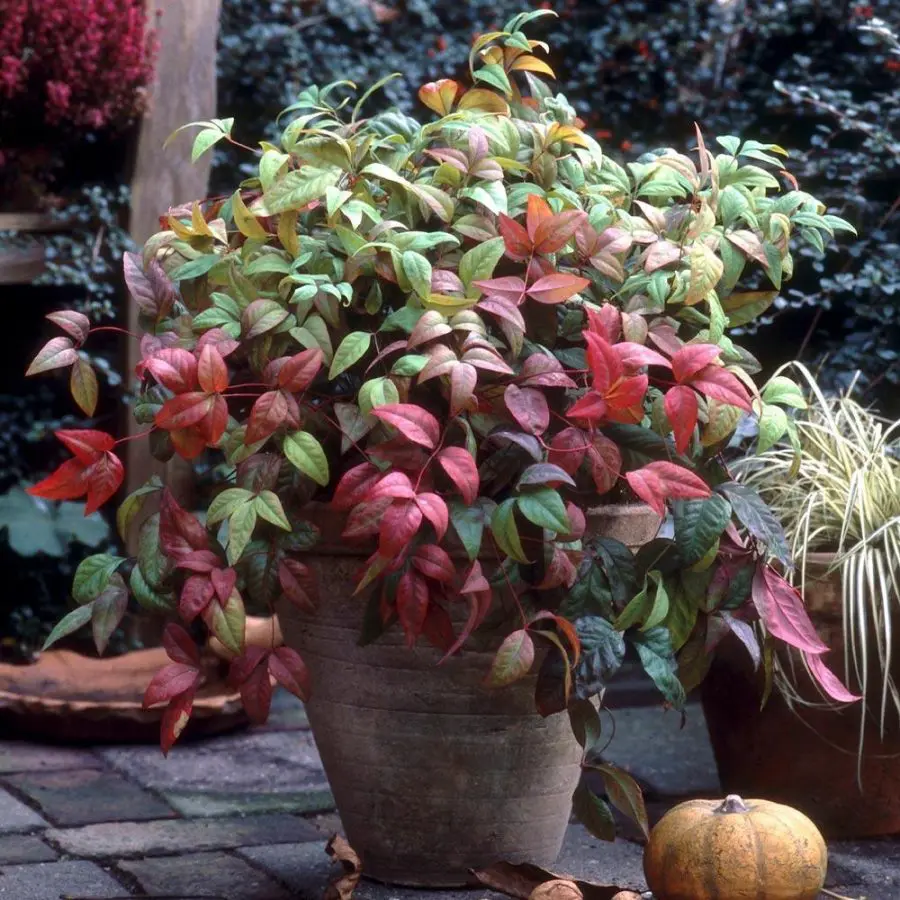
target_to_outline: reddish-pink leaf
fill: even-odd
[[[751,594],[754,605],[767,631],[775,637],[807,653],[816,654],[825,653],[828,649],[817,633],[809,617],[801,597],[796,589],[770,567],[762,563],[756,569],[753,580]]]
[[[237,571],[233,568],[230,567],[226,568],[216,568],[210,574],[210,581],[214,590],[215,595],[223,606],[227,604],[235,588],[237,580]]]
[[[481,299],[476,305],[477,309],[492,314],[502,321],[506,322],[523,333],[526,329],[526,324],[523,316],[515,302],[496,296],[489,296]]]
[[[227,367],[216,346],[208,343],[201,350],[197,367],[197,375],[200,388],[209,393],[220,393],[227,388],[229,381]]]
[[[235,351],[240,346],[239,342],[230,337],[230,335],[221,328],[212,328],[202,334],[197,340],[195,348],[195,352],[201,352],[204,347],[209,344],[215,347],[221,357],[225,358]]]
[[[388,508],[393,504],[394,500],[389,497],[382,497],[372,501],[358,504],[349,513],[342,535],[346,538],[357,538],[377,535],[381,526],[381,521]]]
[[[538,302],[546,304],[558,304],[566,301],[590,285],[590,280],[579,276],[557,272],[540,278],[527,288],[527,294]]]
[[[450,371],[450,414],[454,417],[467,410],[474,405],[474,391],[477,384],[477,370],[472,366],[466,363],[456,363]]]
[[[690,383],[698,390],[708,397],[737,407],[751,412],[750,397],[745,386],[734,374],[717,365],[709,365],[697,373],[690,379]]]
[[[418,547],[411,560],[413,567],[427,577],[444,584],[448,584],[454,582],[456,571],[455,566],[446,551],[442,548],[433,544],[426,544]]]
[[[48,313],[45,317],[61,328],[74,339],[77,345],[81,345],[88,337],[90,330],[90,321],[86,315],[72,310],[64,310],[56,312]]]
[[[460,589],[460,594],[468,594],[479,593],[491,590],[490,585],[483,573],[482,567],[479,560],[474,560],[471,565],[463,585]]]
[[[196,689],[193,687],[172,698],[163,713],[161,720],[160,743],[163,754],[167,756],[174,744],[183,732],[190,719]]]
[[[431,602],[428,606],[426,615],[422,630],[422,634],[429,643],[438,650],[445,653],[453,646],[456,637],[451,619],[445,608],[437,603]]]
[[[282,390],[264,392],[254,403],[250,413],[244,444],[251,445],[270,437],[285,421],[288,413],[288,404],[286,396]]]
[[[552,437],[547,461],[559,466],[570,475],[574,475],[578,471],[590,444],[587,435],[579,429],[572,427],[567,427]]]
[[[227,681],[233,686],[239,686],[248,679],[255,670],[268,656],[269,649],[258,646],[248,645],[241,654],[232,658]]]
[[[200,671],[194,666],[181,663],[172,663],[165,666],[154,675],[145,692],[142,708],[147,709],[160,703],[166,702],[179,695],[196,687],[200,678]]]
[[[670,364],[666,358],[656,351],[641,344],[629,342],[622,342],[612,346],[613,350],[622,362],[626,368],[633,370],[646,366],[658,366],[669,368]]]
[[[213,551],[207,550],[194,551],[179,559],[176,563],[176,567],[186,569],[199,574],[208,574],[214,569],[218,568],[220,564],[220,559]]]
[[[68,366],[72,364],[78,359],[78,355],[70,338],[61,336],[53,338],[45,344],[32,361],[26,372],[26,377],[54,369]]]
[[[285,597],[301,610],[310,613],[315,610],[317,591],[314,577],[307,566],[295,559],[284,559],[279,564],[278,572],[279,582]]]
[[[448,648],[440,663],[452,656],[462,647],[474,631],[482,624],[490,609],[492,601],[492,593],[489,587],[483,589],[464,592],[465,598],[469,605],[469,615],[455,642]],[[479,565],[478,578],[487,584],[480,571]],[[471,574],[466,584],[472,579]],[[477,561],[473,566],[478,565]]]
[[[546,568],[545,574],[541,583],[535,586],[539,590],[552,589],[563,586],[568,588],[573,584],[577,576],[577,572],[567,553],[557,547],[554,547],[550,561]]]
[[[214,398],[204,392],[190,392],[177,395],[166,401],[160,410],[156,413],[154,421],[157,427],[167,430],[185,430],[197,425],[211,412]]]
[[[90,464],[97,461],[103,453],[113,450],[116,441],[109,435],[103,432],[94,430],[59,430],[53,433],[70,451],[80,461],[85,464]]]
[[[619,339],[622,329],[622,314],[612,303],[607,302],[602,305],[598,311],[587,309],[588,331],[596,334],[610,344],[614,344]]]
[[[626,478],[634,493],[660,515],[665,515],[665,505],[668,500],[683,499],[702,499],[710,496],[711,491],[708,485],[696,475],[684,467],[669,462],[659,461],[650,463],[640,469],[626,473]]]
[[[281,686],[304,702],[308,701],[310,694],[310,677],[306,666],[299,654],[295,651],[288,647],[283,646],[275,649],[270,655],[268,661],[269,672]]]
[[[853,694],[826,665],[821,654],[806,652],[804,656],[808,669],[825,693],[832,699],[838,702],[854,702],[862,699],[861,695]]]
[[[364,499],[370,490],[378,481],[381,476],[380,470],[371,463],[366,462],[353,467],[342,476],[335,490],[331,505],[335,510],[348,510]]]
[[[415,497],[415,492],[409,476],[399,471],[391,471],[382,477],[366,494],[366,499],[370,501],[384,497],[389,497],[395,499],[411,499]]]
[[[270,709],[272,696],[272,687],[270,674],[268,666],[258,665],[240,685],[240,693],[243,707],[251,721],[256,724],[264,724],[268,717]]]
[[[178,454],[184,459],[191,460],[200,455],[206,447],[206,441],[196,429],[184,429],[182,430],[173,430],[169,432],[170,438]]]
[[[504,395],[505,405],[513,417],[523,430],[534,435],[540,435],[549,427],[550,413],[548,402],[544,393],[533,388],[520,388],[515,384],[509,384],[506,388]]]
[[[85,471],[84,477],[87,488],[87,499],[85,507],[85,515],[90,515],[94,512],[116,493],[124,479],[124,468],[120,460],[113,453],[106,453]]]
[[[597,423],[606,417],[609,410],[608,404],[597,391],[589,391],[579,399],[565,412],[567,418],[580,420],[590,423]]]
[[[429,594],[427,581],[410,568],[400,579],[397,586],[396,599],[396,606],[398,618],[406,636],[407,643],[410,647],[414,645],[423,628],[429,605]]]
[[[289,392],[298,392],[304,390],[315,378],[323,364],[323,352],[319,349],[309,349],[294,355],[281,367],[278,373],[278,385]]]
[[[418,495],[415,501],[425,517],[431,524],[435,531],[438,541],[442,540],[447,530],[449,523],[449,512],[445,502],[438,494],[427,492]]]
[[[644,268],[647,273],[651,273],[679,260],[681,256],[681,249],[678,245],[666,240],[662,239],[651,244],[645,254],[644,259]]]
[[[85,479],[86,466],[76,458],[64,462],[52,473],[44,479],[26,489],[29,495],[49,500],[72,500],[83,496],[87,490]]]
[[[400,500],[395,502],[383,513],[379,529],[379,549],[382,555],[392,557],[396,555],[408,545],[419,529],[423,518],[422,512],[416,503],[411,500]]]
[[[493,687],[502,687],[513,683],[525,677],[529,672],[534,661],[535,651],[533,640],[528,632],[524,629],[520,629],[510,634],[502,643],[494,659],[491,670],[486,680],[486,684]]]
[[[621,474],[622,464],[622,458],[618,447],[612,440],[601,434],[595,434],[592,443],[587,452],[592,477],[598,492],[603,495],[613,489],[616,485]]]
[[[517,276],[504,276],[496,278],[474,281],[472,285],[482,291],[487,298],[495,299],[514,306],[518,305],[523,301],[526,290],[526,285],[523,279]]]
[[[580,210],[567,210],[550,217],[542,219],[535,229],[533,238],[536,252],[545,254],[557,252],[563,248],[575,234],[581,223],[587,219],[586,214]]]
[[[681,383],[688,381],[696,374],[715,360],[721,353],[721,348],[713,344],[689,344],[680,348],[672,358],[671,367],[675,380]]]
[[[593,377],[593,388],[603,395],[617,381],[624,376],[625,372],[623,362],[613,349],[612,345],[600,335],[586,330],[583,334],[587,344],[587,361]]]
[[[536,242],[536,237],[539,226],[553,218],[553,210],[545,199],[534,193],[530,193],[527,199],[526,222],[527,232],[531,241]]]
[[[568,534],[558,536],[560,540],[566,542],[572,542],[583,539],[586,529],[586,520],[584,512],[580,508],[570,501],[566,501],[566,511],[570,526],[570,530]]]
[[[177,394],[192,390],[197,382],[197,361],[193,354],[181,348],[165,348],[160,350],[150,359],[146,361],[146,367],[160,383]]]
[[[525,228],[517,222],[501,212],[498,218],[498,227],[500,234],[503,238],[506,249],[506,256],[513,260],[523,261],[529,258],[532,252],[533,246],[531,238]]]
[[[227,427],[228,415],[227,403],[224,397],[218,394],[207,395],[209,403],[206,417],[195,427],[208,446],[213,446],[217,445]],[[290,408],[288,414],[290,417]]]
[[[162,493],[160,505],[160,517],[159,534],[160,546],[164,554],[175,560],[182,558],[195,550],[208,549],[209,538],[205,529],[198,519],[181,507],[169,489],[165,488]]]
[[[683,454],[690,444],[698,418],[699,404],[694,390],[686,385],[676,385],[668,390],[664,397],[664,410],[673,430],[677,452]]]
[[[615,382],[605,394],[605,399],[611,409],[620,410],[628,409],[642,403],[647,391],[649,380],[646,374],[622,378]]]
[[[163,632],[162,642],[168,656],[175,662],[194,667],[200,669],[200,655],[197,645],[185,629],[176,623],[168,623]]]
[[[181,592],[179,604],[179,613],[186,622],[190,623],[205,610],[212,599],[214,594],[214,589],[208,577],[201,575],[195,575],[186,579]]]
[[[430,413],[415,404],[397,403],[383,405],[372,409],[371,414],[395,428],[409,440],[429,449],[434,449],[440,437],[440,426],[438,420]]]
[[[574,389],[577,385],[564,371],[561,363],[556,358],[545,353],[537,352],[527,357],[522,366],[520,386],[545,387],[557,387]]]
[[[452,446],[444,448],[436,458],[443,469],[459,490],[466,504],[471,505],[477,497],[479,488],[479,476],[475,460],[466,449],[461,447]]]
[[[394,343],[399,345],[398,349],[404,347],[411,349],[443,336],[452,332],[451,326],[447,324],[442,314],[435,310],[429,310],[424,313],[417,322],[412,331],[407,342],[400,341]]]

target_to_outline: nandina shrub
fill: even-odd
[[[792,430],[785,408],[805,403],[800,390],[786,378],[774,379],[761,396],[752,379],[757,363],[727,335],[768,308],[793,270],[792,236],[815,243],[847,225],[794,185],[777,147],[724,135],[713,152],[698,133],[694,155],[660,150],[622,168],[582,131],[570,105],[537,76],[553,74],[523,30],[536,11],[474,41],[470,57],[473,88],[446,79],[422,86],[418,97],[431,114],[424,123],[399,112],[364,117],[368,92],[353,104],[348,83],[307,89],[288,110],[280,144],[261,143],[257,174],[227,198],[171,209],[141,255],[125,255],[125,274],[143,322],[140,398],[134,409],[158,458],[213,456],[229,481],[198,518],[155,481],[136,491],[119,508],[123,531],[146,499],[161,490],[160,510],[143,524],[136,559],[96,554],[79,567],[73,591],[77,603],[47,643],[90,621],[100,644],[133,600],[171,617],[165,640],[172,662],[152,680],[145,704],[166,704],[161,743],[167,752],[188,720],[200,675],[198,647],[186,626],[213,634],[233,654],[232,675],[253,718],[266,718],[274,679],[304,699],[315,687],[295,651],[246,645],[245,610],[289,602],[313,612],[319,597],[304,555],[315,551],[318,502],[344,515],[346,540],[378,545],[359,574],[357,593],[379,629],[400,627],[410,645],[428,641],[445,657],[466,652],[466,640],[488,618],[506,617],[508,631],[485,681],[498,689],[527,675],[545,645],[536,694],[541,714],[569,710],[588,765],[600,766],[613,798],[646,823],[634,781],[599,761],[597,712],[591,702],[617,670],[630,643],[668,704],[680,708],[725,634],[736,634],[758,665],[765,658],[757,635],[798,646],[828,693],[851,699],[822,661],[826,649],[779,569],[790,564],[781,525],[753,491],[731,479],[722,456],[743,411],[758,414],[762,449]],[[32,491],[51,500],[85,496],[91,512],[115,494],[124,476],[112,436],[92,429],[57,433],[74,457]],[[672,520],[673,538],[657,538],[637,552],[586,530],[589,511],[602,503],[641,501]],[[86,316],[59,312],[50,317],[65,332],[40,350],[31,372],[73,366],[73,394],[87,412],[84,362],[77,354],[93,330]],[[609,837],[609,810],[582,786],[575,807],[597,833]],[[232,136],[230,119],[199,123],[195,155]],[[469,608],[467,623],[456,631],[450,612],[457,603]],[[464,565],[447,553],[451,540],[469,556]],[[482,551],[492,551],[500,563],[481,566]],[[746,289],[763,278],[769,289]]]

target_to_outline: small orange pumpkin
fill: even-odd
[[[816,900],[823,886],[827,868],[827,849],[821,834],[807,817],[791,807],[763,800],[744,800],[731,794],[724,802],[695,800],[680,804],[667,813],[652,830],[644,855],[644,872],[655,900]]]

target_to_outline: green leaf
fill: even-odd
[[[128,594],[120,575],[116,575],[109,585],[91,604],[92,614],[91,618],[93,635],[96,648],[99,655],[103,655],[109,640],[115,630],[119,625],[127,609],[128,601]]]
[[[778,559],[787,565],[791,562],[790,553],[786,537],[781,524],[756,491],[748,485],[735,482],[729,482],[717,486],[715,490],[723,495],[730,501],[734,514],[751,535],[765,544]]]
[[[491,532],[497,544],[506,555],[519,562],[525,563],[529,561],[523,550],[514,515],[517,499],[513,497],[506,499],[494,509],[491,519]]]
[[[595,795],[585,783],[581,781],[575,791],[572,800],[573,812],[584,827],[597,838],[606,841],[614,841],[616,833],[615,821],[607,804],[600,798]]]
[[[401,266],[403,274],[417,295],[423,298],[428,298],[431,292],[432,267],[425,255],[412,251],[405,251],[401,257]]]
[[[217,143],[226,137],[226,134],[217,129],[202,129],[196,136],[192,145],[191,158],[192,163],[196,162],[204,153]]]
[[[483,66],[475,71],[474,75],[475,81],[482,81],[502,91],[506,96],[510,96],[511,92],[511,86],[507,75],[502,65],[494,63]]]
[[[359,389],[358,398],[359,408],[362,415],[367,416],[375,407],[400,402],[399,391],[394,382],[388,377],[382,376],[365,382]]]
[[[92,618],[92,604],[80,606],[65,615],[52,630],[44,643],[42,650],[46,650],[60,639],[73,633],[87,623]]]
[[[625,631],[646,618],[653,606],[645,583],[641,590],[632,598],[615,620],[614,625],[617,631]]]
[[[678,651],[687,641],[695,626],[699,610],[694,594],[686,588],[683,579],[676,586],[670,600],[669,613],[664,624],[669,632],[672,646],[674,651]]]
[[[140,566],[135,565],[130,573],[129,586],[131,593],[142,608],[154,613],[168,613],[173,611],[175,607],[175,599],[173,595],[156,590],[148,581]]]
[[[495,268],[505,251],[505,245],[502,237],[497,237],[476,245],[462,256],[459,263],[458,274],[464,285],[468,295],[472,281],[490,279]]]
[[[291,525],[284,512],[282,504],[277,494],[270,490],[264,490],[254,499],[254,505],[259,516],[265,520],[287,531],[291,531]]]
[[[304,167],[299,170],[290,171],[275,179],[264,195],[263,200],[267,211],[271,214],[282,213],[291,210],[300,210],[312,201],[323,197],[328,187],[334,186],[342,175],[341,169],[335,168],[320,170]]]
[[[155,513],[141,526],[138,542],[138,564],[147,583],[154,589],[159,588],[166,577],[170,574],[171,564],[167,557],[161,552],[159,544],[159,514]]]
[[[524,517],[537,526],[548,529],[557,533],[569,533],[571,527],[564,503],[558,491],[551,488],[539,488],[520,495],[517,499],[518,508]]]
[[[577,699],[568,706],[568,714],[573,733],[580,746],[587,754],[600,740],[602,728],[599,713],[594,703],[587,699]]]
[[[650,572],[649,577],[656,583],[656,588],[653,603],[644,623],[641,627],[641,631],[647,631],[663,623],[666,619],[668,615],[670,607],[669,595],[660,572]]]
[[[713,494],[708,498],[700,500],[681,501],[674,504],[674,522],[675,542],[680,556],[685,566],[689,566],[699,561],[721,536],[731,519],[732,513],[731,504],[721,495]]]
[[[335,352],[329,371],[329,379],[332,380],[345,371],[361,359],[369,349],[372,338],[371,332],[350,332],[343,340]]]
[[[429,357],[418,354],[408,354],[399,358],[392,366],[391,373],[402,377],[411,377],[417,375],[428,363]]]
[[[148,483],[140,487],[127,496],[118,509],[116,518],[118,533],[123,541],[127,540],[127,534],[133,520],[139,513],[148,496],[161,490],[163,485],[159,476],[153,476]]]
[[[757,447],[757,453],[763,453],[770,448],[782,438],[788,429],[788,416],[780,406],[765,404],[759,419],[759,427]]]
[[[467,507],[461,500],[451,500],[448,504],[450,521],[470,560],[475,560],[480,552],[486,518],[484,507],[477,503]]]
[[[217,494],[213,499],[207,511],[207,523],[214,524],[224,520],[232,515],[237,508],[253,499],[253,492],[244,488],[229,488]]]
[[[228,539],[226,551],[229,564],[234,565],[241,556],[250,540],[257,521],[257,512],[254,504],[249,502],[239,506],[229,517]]]
[[[617,809],[639,825],[645,837],[649,837],[649,824],[645,804],[641,790],[634,778],[622,769],[607,763],[592,765],[591,768],[601,773],[609,800]]]
[[[307,432],[298,431],[285,437],[282,448],[286,457],[299,471],[308,476],[319,485],[327,486],[330,478],[328,461],[324,450],[320,442],[312,435]]]
[[[108,554],[95,554],[84,559],[79,565],[75,573],[72,590],[73,598],[80,604],[86,604],[95,599],[107,586],[113,574],[125,560],[125,558]]]
[[[630,639],[637,651],[644,669],[670,704],[678,710],[684,706],[685,696],[684,689],[677,677],[677,667],[668,632],[665,627],[656,627],[646,631],[632,632]]]
[[[244,648],[246,617],[244,605],[240,595],[236,589],[231,593],[223,607],[216,598],[211,602],[203,614],[204,622],[215,637],[229,650],[236,654],[242,653]]]
[[[802,391],[798,385],[790,379],[784,376],[777,375],[771,378],[762,390],[762,398],[767,404],[777,403],[782,405],[800,409],[806,409],[808,405]]]
[[[602,691],[621,666],[624,660],[626,649],[624,638],[605,617],[599,615],[577,618],[574,623],[581,645],[581,657],[575,669],[576,695],[582,699],[587,699]]]
[[[206,274],[217,264],[224,259],[221,255],[214,253],[209,253],[196,258],[185,263],[172,272],[170,277],[174,281],[182,281],[192,279]]]

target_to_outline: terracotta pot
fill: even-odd
[[[702,687],[702,702],[724,792],[756,796],[793,806],[808,815],[829,838],[863,837],[900,833],[900,728],[890,728],[882,741],[876,714],[869,713],[864,736],[864,755],[858,768],[857,750],[859,742],[861,710],[857,704],[834,710],[797,707],[791,710],[776,690],[763,710],[760,706],[762,687],[761,674],[753,671],[745,650],[732,641],[723,644]],[[844,649],[840,573],[826,574],[831,554],[810,554],[805,602],[818,632],[830,649],[827,659],[836,670],[842,671]],[[798,685],[802,697],[819,701],[820,696],[803,672]]]
[[[315,616],[305,616],[287,604],[278,609],[285,641],[300,652],[310,670],[313,693],[306,710],[348,840],[361,857],[365,875],[384,882],[421,887],[448,887],[466,884],[469,870],[501,860],[551,865],[558,856],[571,811],[571,796],[580,775],[580,753],[564,714],[543,719],[534,711],[535,676],[499,691],[482,687],[494,653],[505,633],[477,634],[473,646],[436,668],[440,654],[422,641],[414,650],[406,647],[399,629],[392,629],[366,648],[358,645],[366,601],[351,595],[362,560],[339,538],[345,517],[331,514],[321,520],[323,538],[310,562],[320,582],[321,602]],[[589,527],[636,547],[655,536],[660,519],[646,507],[607,509],[593,517]]]

